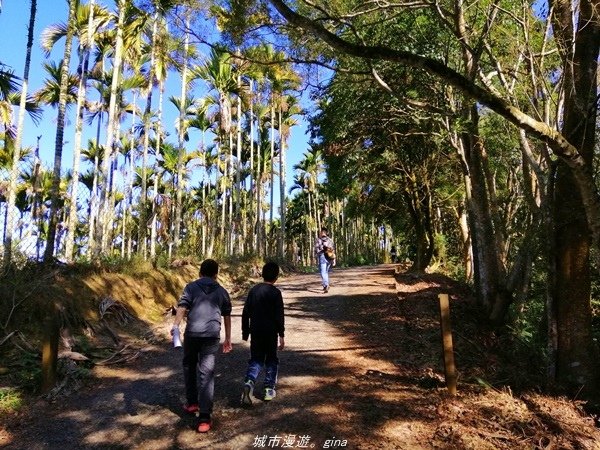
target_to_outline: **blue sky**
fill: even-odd
[[[21,77],[23,73],[30,8],[30,2],[25,0],[15,1],[3,1],[0,16],[0,61],[11,68],[17,76]],[[47,60],[40,46],[40,37],[43,30],[50,24],[67,21],[67,2],[63,0],[39,0],[34,35],[34,44],[31,64],[29,92],[37,90],[42,84],[45,77],[43,63],[47,61],[58,61],[62,56],[62,47],[58,46],[54,49]],[[41,122],[36,126],[27,116],[23,139],[23,146],[35,147],[37,136],[41,136],[40,143],[40,153],[46,167],[53,165],[56,130],[56,110],[46,106]],[[299,117],[299,125],[293,129],[290,137],[286,168],[286,183],[288,187],[292,184],[293,174],[292,166],[300,160],[303,154],[308,148],[306,132],[306,123]],[[72,167],[72,149],[74,133],[74,119],[75,109],[72,105],[67,114],[67,124],[64,135],[64,144],[62,163],[63,170]],[[168,80],[166,97],[180,95],[180,77],[175,73],[171,73]],[[173,125],[176,115],[175,108],[169,103],[165,103],[165,126],[173,132]],[[191,134],[189,149],[197,146],[200,135]],[[113,2],[98,0],[97,2],[113,9]],[[75,70],[77,59],[75,53],[72,58],[71,71]],[[131,122],[126,119],[121,128],[129,127]],[[84,143],[93,136],[84,136]],[[276,187],[275,198],[279,199],[279,193]],[[195,84],[200,88],[200,82]]]

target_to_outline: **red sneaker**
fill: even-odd
[[[205,433],[209,431],[211,428],[212,422],[202,422],[198,424],[197,432],[201,433]]]
[[[183,410],[187,413],[192,414],[196,414],[194,413],[198,412],[199,408],[198,404],[187,404],[183,406]]]

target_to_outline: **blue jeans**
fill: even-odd
[[[185,336],[183,348],[184,352],[183,361],[183,366],[187,404],[198,404],[200,415],[206,417],[212,414],[214,394],[214,372],[216,355],[219,349],[220,338],[212,338]]]
[[[329,286],[329,277],[328,273],[331,266],[331,263],[327,260],[323,254],[320,254],[318,258],[319,260],[319,265],[323,288]]]
[[[246,381],[250,380],[256,382],[263,366],[265,366],[265,371],[264,388],[275,388],[277,380],[278,368],[279,360],[277,356],[277,350],[278,338],[277,334],[262,335],[258,334],[257,335],[251,334],[250,343],[250,348],[251,354],[246,375]]]

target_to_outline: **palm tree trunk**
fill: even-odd
[[[17,126],[17,131],[14,146],[13,162],[10,173],[8,201],[6,205],[6,213],[4,243],[4,264],[8,267],[12,258],[12,237],[14,225],[13,214],[8,212],[14,209],[16,201],[17,182],[19,171],[19,164],[21,156],[21,147],[28,88],[30,67],[35,21],[37,9],[37,0],[31,0],[30,14],[24,71]]]
[[[280,186],[280,207],[281,225],[279,247],[279,254],[282,259],[285,258],[285,245],[286,223],[286,209],[285,190],[286,186],[285,177],[285,146],[282,119],[282,111],[280,105],[279,112],[279,127],[280,147],[279,164],[280,168],[279,172]]]
[[[94,165],[92,187],[89,208],[88,235],[88,240],[87,255],[89,259],[94,255],[96,246],[95,237],[96,218],[98,214],[98,195],[97,197],[98,186],[99,164],[98,149],[95,149],[96,153],[94,159]],[[99,141],[100,128],[101,122],[101,116],[99,116],[98,121],[96,140],[96,148]]]
[[[182,207],[184,184],[184,163],[186,151],[184,144],[185,125],[184,127],[186,108],[186,102],[188,78],[188,60],[187,56],[189,51],[189,34],[188,30],[190,26],[190,11],[186,11],[184,46],[184,64],[182,70],[181,97],[181,104],[179,120],[179,150],[177,166],[177,176],[176,199],[174,221],[174,234],[173,238],[174,250],[176,254],[180,245],[182,214]]]
[[[261,228],[261,212],[262,206],[261,202],[262,196],[261,190],[262,186],[261,165],[261,161],[260,142],[257,148],[257,157],[256,176],[255,180],[256,198],[255,239],[253,244],[254,250],[260,254],[260,250],[262,241],[262,237],[260,232]]]
[[[205,257],[206,255],[206,239],[208,223],[208,208],[206,204],[206,190],[208,182],[207,179],[207,159],[205,143],[205,133],[203,129],[202,134],[202,158],[203,168],[201,190],[202,217],[201,234],[201,248],[202,256]]]
[[[272,99],[271,110],[271,131],[270,138],[271,142],[270,153],[270,217],[269,215],[270,223],[271,227],[273,223],[274,207],[274,165],[275,143],[275,115],[274,102]]]
[[[250,104],[250,135],[249,139],[250,141],[250,178],[249,182],[250,196],[254,193],[255,188],[254,163],[254,133],[255,135],[254,126],[254,97],[253,95],[254,83],[252,79],[249,80]],[[251,206],[248,210],[250,227],[254,222],[254,210]],[[255,251],[256,249],[255,239],[256,237],[255,233],[252,233],[251,246],[251,251]]]
[[[128,217],[133,217],[133,188],[135,173],[135,164],[134,162],[136,157],[135,152],[134,144],[132,141],[132,146],[130,155],[129,160],[129,168],[128,191],[127,199],[128,213]],[[126,253],[127,258],[130,259],[132,255],[133,251],[133,235],[134,231],[132,226],[128,233],[128,237]]]
[[[242,246],[243,232],[240,232],[241,218],[241,200],[242,190],[241,181],[242,159],[242,110],[241,106],[242,101],[241,96],[238,96],[237,109],[237,117],[238,121],[237,128],[236,162],[236,210],[235,219],[236,225],[235,227],[237,243],[234,247],[239,255],[239,250]],[[241,75],[238,75],[237,81],[238,89],[241,89]]]
[[[94,4],[95,0],[90,0],[89,9],[87,40],[85,44],[79,43],[83,47],[82,51],[81,74],[79,83],[76,113],[75,136],[73,154],[73,169],[67,233],[66,240],[65,258],[68,262],[72,262],[75,235],[78,222],[77,211],[77,200],[79,185],[79,173],[83,122],[84,104],[86,97],[87,80],[89,59],[92,47],[93,34],[92,30],[94,18]]]
[[[315,232],[317,235],[320,229],[321,229],[322,225],[320,210],[319,198],[318,191],[318,185],[317,174],[314,174],[314,178],[315,182],[314,181],[315,191],[315,196],[314,203],[315,211],[316,227]]]
[[[58,216],[60,197],[61,165],[62,161],[63,141],[66,109],[69,72],[72,42],[74,31],[73,22],[75,19],[75,9],[76,4],[75,0],[69,0],[69,10],[67,22],[67,33],[65,43],[64,57],[61,72],[61,84],[60,88],[55,146],[53,177],[51,192],[51,199],[50,220],[48,229],[48,233],[44,255],[44,260],[49,261],[53,258],[58,220]]]
[[[154,181],[152,203],[154,208],[156,204],[156,199],[158,195],[159,183],[159,162],[161,143],[161,134],[162,112],[164,96],[164,80],[161,79],[159,88],[158,117],[155,152],[155,166]],[[150,250],[151,259],[154,260],[156,256],[157,236],[157,229],[158,223],[156,215],[154,213],[152,221],[151,233]]]
[[[148,156],[150,127],[148,122],[150,121],[150,115],[146,113],[144,120],[146,123],[142,149],[141,184],[141,188],[139,210],[138,239],[138,253],[140,253],[144,259],[146,259],[147,253],[147,196],[147,176]]]
[[[233,148],[233,132],[234,131],[230,130],[229,135],[229,176],[228,181],[230,186],[229,193],[228,212],[227,221],[228,219],[227,229],[229,230],[228,237],[228,251],[229,255],[233,255],[233,244],[235,232],[235,223],[233,215],[233,208],[234,198],[233,198],[235,190],[234,181],[234,176],[233,171],[234,171]],[[229,122],[232,123],[231,117]],[[231,111],[231,116],[233,113]]]
[[[132,104],[134,105],[130,131],[130,144],[129,155],[125,157],[123,169],[125,172],[125,165],[129,159],[129,167],[127,170],[127,182],[124,194],[123,202],[122,215],[123,224],[122,231],[122,237],[121,254],[122,258],[125,258],[129,247],[128,243],[131,239],[127,232],[127,218],[130,214],[130,210],[132,201],[133,181],[134,174],[132,161],[133,163],[135,148],[135,129],[137,105],[137,91],[134,91]]]
[[[313,225],[314,224],[313,219],[313,215],[312,198],[310,190],[309,190],[307,194],[308,196],[308,208],[309,212],[308,217],[307,227],[309,238],[309,246],[312,245],[312,240],[316,237],[313,233],[312,231],[314,230]]]
[[[217,139],[216,148],[216,160],[215,183],[215,197],[214,220],[214,235],[212,245],[213,251],[216,243],[218,251],[219,242],[222,237],[222,229],[218,226],[219,208],[219,198],[221,194],[221,178],[222,178],[220,170],[221,162],[221,148],[222,138],[220,135]]]
[[[111,157],[109,189],[109,205],[106,224],[103,233],[107,235],[107,247],[110,241],[111,251],[113,251],[115,230],[115,222],[114,218],[116,210],[116,196],[115,173],[118,168],[118,162],[119,152],[115,146]],[[115,136],[120,136],[121,123],[118,119],[115,131]],[[120,116],[120,112],[117,112],[117,116]]]
[[[146,99],[146,104],[144,114],[144,138],[143,143],[142,166],[141,189],[139,211],[138,238],[138,252],[142,254],[145,260],[147,253],[147,177],[148,151],[149,145],[151,110],[153,87],[154,79],[155,75],[156,41],[158,30],[158,12],[156,12],[153,19],[153,23],[152,40],[150,58],[150,67],[148,77],[148,89]]]
[[[103,240],[106,234],[106,245],[105,252],[109,252],[112,253],[114,242],[114,229],[115,199],[115,181],[114,183],[115,173],[117,169],[118,157],[116,149],[111,157],[109,176],[109,182],[108,205],[107,218],[103,232]]]
[[[117,4],[119,12],[117,28],[115,53],[113,63],[113,71],[110,98],[107,134],[101,173],[102,177],[101,182],[102,183],[99,219],[96,228],[96,241],[101,243],[100,247],[95,249],[97,252],[103,253],[107,250],[108,237],[107,233],[103,233],[106,229],[109,215],[109,201],[110,165],[115,139],[115,131],[118,119],[117,112],[117,98],[123,54],[123,33],[127,0],[118,0]],[[99,256],[99,253],[94,256]]]

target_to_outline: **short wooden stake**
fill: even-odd
[[[453,345],[451,326],[449,300],[448,294],[439,294],[438,296],[440,304],[440,318],[442,338],[445,372],[446,384],[450,395],[455,396],[457,392],[457,380],[456,369],[454,360]]]
[[[44,321],[43,330],[42,355],[42,381],[41,392],[44,394],[48,393],[54,386],[56,382],[57,372],[58,351],[60,332],[60,328],[55,308],[51,308]]]

